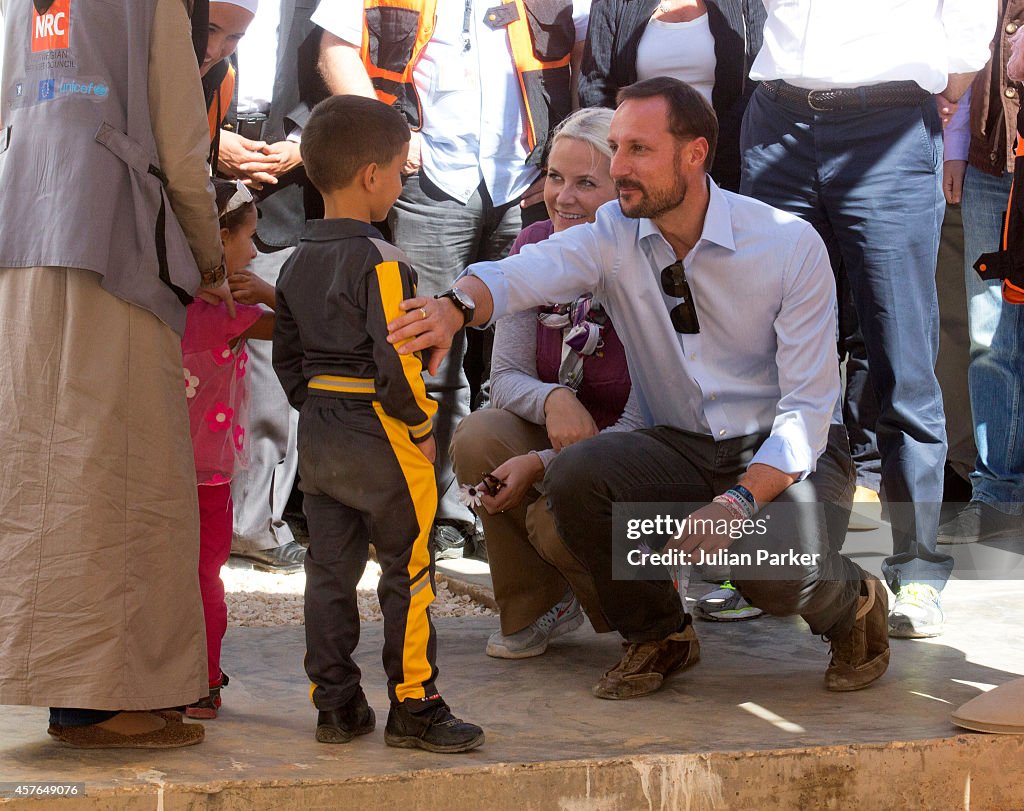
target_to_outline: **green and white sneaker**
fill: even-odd
[[[730,581],[725,581],[720,588],[707,594],[696,603],[694,611],[695,617],[708,621],[731,622],[752,619],[762,616],[764,611],[749,604],[739,593]]]
[[[893,638],[922,638],[933,637],[941,634],[944,619],[939,592],[930,585],[918,583],[908,583],[900,588],[888,618],[889,636]]]

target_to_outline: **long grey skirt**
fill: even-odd
[[[0,269],[0,605],[0,704],[143,710],[191,703],[208,692],[205,656],[205,631],[197,573],[199,546],[197,500],[178,336],[155,316],[100,289],[99,275],[75,268]]]

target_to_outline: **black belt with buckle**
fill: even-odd
[[[892,107],[916,106],[932,95],[913,81],[895,81],[860,87],[810,90],[792,85],[780,80],[761,82],[760,89],[770,98],[792,106],[817,112],[845,111]]]

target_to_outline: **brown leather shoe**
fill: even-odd
[[[197,744],[204,740],[204,729],[202,725],[167,719],[161,711],[159,714],[168,722],[163,728],[141,734],[125,735],[106,729],[95,724],[83,726],[64,726],[51,724],[47,730],[48,734],[56,740],[76,748],[100,749],[115,748],[155,749],[177,748]]]
[[[666,677],[672,673],[693,665],[699,660],[700,649],[696,634],[692,624],[688,624],[683,630],[672,634],[660,641],[643,643],[624,643],[625,653],[617,666],[606,673],[593,689],[593,693],[596,697],[615,700],[632,698],[647,695],[658,690]]]
[[[858,609],[853,627],[847,637],[830,640],[832,657],[825,674],[825,687],[833,691],[854,691],[868,686],[884,674],[888,667],[890,656],[888,633],[888,598],[885,588],[878,579],[866,574],[862,584],[862,595],[867,598]]]

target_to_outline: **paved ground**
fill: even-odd
[[[873,688],[852,694],[832,694],[821,687],[828,649],[797,619],[767,619],[731,624],[698,623],[703,659],[693,670],[672,678],[658,695],[627,702],[603,702],[590,696],[591,684],[619,658],[619,643],[613,635],[596,636],[588,626],[555,643],[544,657],[520,662],[494,661],[483,654],[486,638],[497,625],[494,617],[439,619],[440,688],[457,713],[486,727],[487,745],[469,755],[448,757],[385,748],[382,740],[387,701],[380,661],[381,624],[367,624],[357,654],[369,700],[378,712],[378,731],[345,746],[323,746],[312,739],[315,719],[301,665],[304,646],[302,627],[229,628],[223,661],[232,678],[221,718],[207,724],[207,741],[199,747],[163,753],[75,751],[52,744],[45,733],[45,709],[9,707],[0,716],[0,780],[84,780],[95,792],[153,784],[180,787],[242,781],[255,785],[340,781],[472,767],[711,752],[746,752],[840,745],[922,741],[959,735],[948,719],[950,710],[986,689],[1024,673],[1024,611],[1020,581],[974,582],[953,580],[946,590],[947,631],[931,641],[893,641],[891,671]],[[873,569],[886,548],[884,531],[853,534],[847,550]]]

